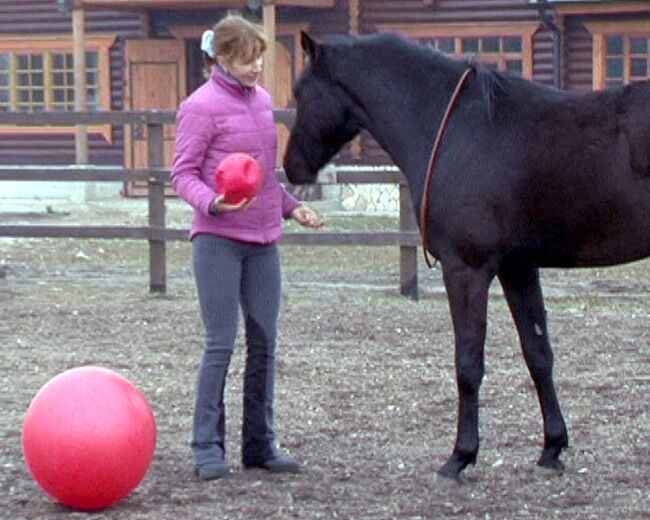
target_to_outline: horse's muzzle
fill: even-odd
[[[306,161],[301,156],[294,154],[289,150],[284,158],[283,166],[288,179],[291,184],[311,184],[315,182],[317,177],[317,171],[312,173],[310,168]]]

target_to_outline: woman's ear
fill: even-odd
[[[222,69],[226,70],[228,62],[227,61],[223,56],[219,55],[217,55],[216,60],[218,64]]]

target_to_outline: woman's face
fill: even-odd
[[[239,81],[245,86],[252,87],[256,85],[260,79],[263,65],[263,59],[261,55],[249,61],[245,61],[241,58],[235,58],[231,60],[226,60],[222,57],[218,57],[219,64],[233,77]]]

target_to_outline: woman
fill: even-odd
[[[262,55],[266,47],[266,40],[261,27],[238,15],[230,14],[215,25],[212,37],[208,34],[203,38],[202,47],[211,70],[209,79],[181,104],[178,117],[175,155],[172,170],[172,183],[178,195],[195,209],[191,234],[194,270],[205,335],[205,344],[198,375],[192,446],[196,475],[204,481],[226,476],[231,470],[225,459],[225,424],[224,391],[227,372],[237,332],[239,306],[243,313],[247,350],[244,383],[244,402],[242,436],[242,461],[245,468],[258,467],[273,472],[297,472],[299,464],[276,446],[273,419],[276,335],[280,301],[281,270],[277,242],[282,235],[282,218],[292,218],[304,226],[317,228],[322,225],[316,213],[299,203],[278,183],[275,173],[277,139],[271,97],[258,83],[262,69]],[[244,152],[256,159],[264,173],[261,191],[255,199],[233,204],[226,204],[215,185],[214,170],[223,158],[233,152]]]

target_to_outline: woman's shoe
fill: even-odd
[[[243,464],[244,469],[248,469],[259,468],[264,469],[272,473],[296,473],[300,472],[300,466],[297,461],[281,450],[274,449],[271,457],[264,460],[245,460]]]
[[[212,463],[204,464],[195,468],[195,473],[199,480],[207,481],[222,478],[228,476],[231,472],[231,466],[223,462],[218,463]]]

